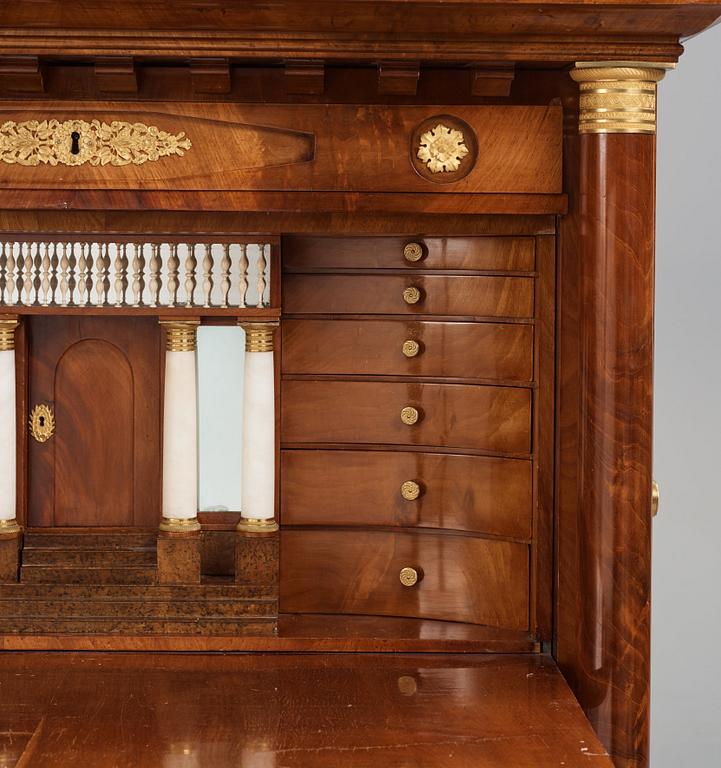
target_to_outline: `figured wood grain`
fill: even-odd
[[[327,375],[379,375],[425,377],[447,377],[473,380],[530,382],[533,377],[533,329],[532,325],[401,320],[301,320],[285,319],[282,324],[283,347],[282,370],[284,374]],[[408,339],[419,344],[419,351],[413,358],[403,354],[403,346]]]
[[[542,768],[563,763],[569,768],[607,768],[611,765],[552,660],[544,656],[508,655],[502,657],[454,656],[245,655],[149,654],[7,654],[0,678],[3,691],[0,718],[14,736],[7,752],[17,754],[40,721],[33,748],[20,758],[25,768],[60,768],[75,760],[91,768],[114,764],[142,768],[182,763],[237,768],[240,756],[248,766],[275,765],[290,768],[373,768],[409,764],[423,768],[489,768],[514,764],[522,754],[524,768]],[[91,721],[94,728],[69,729],[67,724]],[[167,701],[175,701],[174,717],[168,717]]]
[[[109,189],[178,190],[291,190],[379,192],[561,193],[561,108],[556,106],[452,106],[452,113],[472,126],[479,144],[479,159],[464,179],[441,185],[426,181],[416,173],[410,159],[410,136],[418,124],[445,111],[443,106],[384,107],[335,105],[260,105],[157,103],[132,108],[114,102],[92,102],[71,108],[59,101],[39,109],[22,102],[1,102],[0,121],[95,119],[145,123],[172,134],[185,133],[193,145],[180,156],[166,157],[139,165],[110,166],[85,164],[71,167],[42,164],[34,167],[0,164],[0,183],[20,189],[39,188]]]
[[[31,407],[38,403],[48,403],[56,413],[55,435],[46,443],[29,442],[28,486],[29,490],[28,525],[105,526],[121,525],[155,527],[159,519],[160,469],[160,335],[156,320],[86,317],[61,318],[35,317],[29,322],[30,346],[29,382]]]
[[[284,237],[283,242],[283,269],[287,271],[314,271],[320,269],[417,269],[486,270],[533,271],[535,263],[533,238],[462,237],[445,238],[433,237],[376,238],[372,239],[357,237],[307,237]],[[422,258],[418,261],[412,262],[404,258],[404,247],[410,243],[418,243],[422,248]]]
[[[343,451],[286,450],[281,453],[281,518],[283,525],[404,526],[466,530],[524,539],[530,539],[532,511],[532,464],[526,460],[427,453]],[[415,482],[421,487],[418,499],[406,500],[401,494],[401,485],[409,480]]]
[[[79,232],[110,233],[122,232],[155,235],[159,232],[178,233],[235,233],[285,231],[299,232],[380,235],[395,233],[404,229],[419,231],[431,229],[445,234],[487,236],[529,236],[555,233],[555,216],[533,214],[528,196],[504,195],[512,204],[513,214],[465,216],[459,198],[449,200],[458,208],[448,208],[441,218],[423,212],[423,195],[409,195],[407,213],[399,214],[389,207],[374,213],[358,213],[358,206],[330,213],[326,207],[327,197],[322,193],[315,193],[309,199],[323,202],[311,212],[268,210],[260,207],[249,212],[240,207],[231,211],[219,209],[203,211],[201,205],[196,203],[192,217],[177,208],[179,201],[175,194],[161,196],[167,202],[174,201],[164,209],[148,210],[137,205],[145,199],[142,194],[133,195],[123,193],[124,204],[120,208],[110,205],[108,192],[98,196],[88,195],[88,201],[95,200],[92,210],[74,210],[66,205],[64,211],[45,207],[41,211],[9,208],[15,201],[4,200],[5,209],[0,210],[0,232],[18,234],[27,231],[61,233]],[[384,196],[386,202],[399,199],[397,195]],[[65,195],[74,200],[73,192],[65,189]],[[98,200],[107,206],[98,210]],[[475,202],[486,200],[486,196],[479,196]],[[374,195],[363,195],[364,200]]]
[[[576,206],[562,228],[559,350],[561,366],[557,427],[559,440],[558,487],[558,528],[557,659],[617,768],[644,768],[648,765],[651,518],[655,140],[653,136],[598,135],[568,138],[569,186],[576,191]]]
[[[87,0],[70,9],[59,0],[52,0],[37,7],[35,1],[8,7],[1,18],[6,29],[0,50],[9,55],[24,55],[33,50],[49,56],[118,55],[178,57],[226,57],[268,60],[306,59],[361,60],[375,63],[381,60],[463,62],[533,60],[550,61],[676,59],[682,52],[677,40],[706,28],[720,16],[715,2],[685,2],[678,0],[651,5],[640,3],[630,5],[613,0],[590,5],[587,1],[572,4],[558,0],[550,0],[542,14],[532,2],[508,3],[472,0],[455,3],[459,13],[441,13],[437,7],[421,2],[340,2],[287,0],[269,5],[256,0],[241,5],[225,0],[201,7],[190,4],[149,6],[139,2],[126,4],[114,15],[116,25],[109,27],[106,7],[98,0]]]
[[[524,544],[439,533],[317,530],[285,530],[281,531],[280,611],[292,613],[340,613],[382,615],[458,621],[516,630],[528,629],[528,601],[529,553]],[[400,583],[399,574],[404,567],[422,569],[423,577],[415,586],[407,587]]]
[[[389,314],[412,315],[449,315],[465,317],[496,317],[531,318],[534,312],[533,279],[525,277],[453,276],[430,274],[399,275],[395,274],[333,275],[285,274],[283,281],[283,304],[287,314]],[[410,287],[418,289],[421,298],[415,303],[410,305],[403,300],[404,291]]]
[[[331,443],[424,445],[494,452],[526,454],[531,450],[531,391],[521,388],[443,384],[283,381],[281,395],[281,443]],[[421,416],[416,424],[408,425],[401,422],[401,411],[406,406],[415,407]]]

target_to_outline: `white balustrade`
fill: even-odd
[[[27,306],[51,307],[214,308],[264,308],[268,306],[272,247],[269,243],[215,243],[211,241],[192,241],[184,243],[95,241],[90,242],[28,240],[0,241],[0,307]]]

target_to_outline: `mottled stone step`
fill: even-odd
[[[216,600],[202,600],[110,599],[87,598],[83,600],[0,598],[0,616],[6,619],[15,618],[35,618],[50,617],[82,620],[94,618],[165,619],[235,618],[246,617],[275,617],[278,608],[274,601]]]
[[[272,618],[260,618],[250,617],[246,619],[214,618],[179,619],[144,619],[130,620],[126,618],[109,617],[88,619],[39,617],[15,618],[0,615],[0,634],[43,634],[96,635],[193,635],[216,636],[270,636],[276,632],[276,620]]]
[[[135,567],[131,566],[117,567],[97,567],[28,565],[24,564],[21,570],[21,579],[22,583],[69,584],[152,584],[156,581],[157,571],[155,567]]]
[[[85,533],[65,532],[60,532],[55,529],[45,531],[32,530],[25,533],[23,538],[24,548],[94,549],[126,549],[155,547],[157,538],[157,531],[135,531]]]
[[[220,583],[214,582],[191,585],[124,585],[102,584],[93,585],[73,584],[51,584],[29,583],[0,584],[0,599],[11,598],[22,600],[44,599],[61,600],[105,599],[112,600],[167,600],[171,601],[184,600],[192,601],[203,600],[274,600],[276,595],[272,589],[265,587],[239,586],[232,583]]]
[[[68,566],[112,568],[122,567],[128,565],[155,567],[157,560],[157,555],[154,547],[149,547],[142,549],[66,549],[38,547],[23,548],[22,559],[22,565]]]

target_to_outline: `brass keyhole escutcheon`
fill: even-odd
[[[413,340],[406,340],[402,346],[402,351],[404,355],[408,358],[412,358],[418,355],[420,351],[420,345],[417,341]]]
[[[32,437],[39,443],[45,443],[53,436],[55,429],[55,425],[54,414],[50,406],[46,404],[38,404],[33,409],[30,415],[30,432]]]
[[[423,576],[423,572],[422,569],[414,567],[405,567],[400,570],[399,578],[402,585],[406,587],[412,587],[422,580]]]
[[[417,423],[420,417],[419,411],[415,408],[411,406],[405,406],[401,411],[401,420],[404,424],[409,425],[413,425]]]
[[[71,140],[71,146],[70,150],[71,154],[76,155],[80,154],[80,147],[79,143],[80,139],[80,133],[77,131],[73,131],[70,136]]]
[[[416,304],[420,301],[421,297],[421,291],[417,287],[411,286],[406,288],[403,292],[403,299],[407,304],[412,305]]]
[[[412,263],[417,262],[423,257],[423,249],[421,244],[416,242],[412,242],[405,245],[403,253],[405,260]]]

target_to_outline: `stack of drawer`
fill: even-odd
[[[333,238],[297,237],[284,241],[281,420],[281,608],[282,612],[343,613],[459,621],[517,630],[528,630],[533,496],[532,427],[534,364],[534,238]]]

